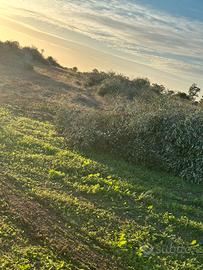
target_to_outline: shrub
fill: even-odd
[[[120,105],[109,111],[91,111],[84,114],[77,111],[73,111],[65,110],[58,114],[58,118],[60,125],[70,144],[74,147],[78,147],[88,149],[96,149],[100,151],[106,151],[121,157],[131,162],[144,164],[148,166],[155,166],[163,168],[191,181],[201,182],[203,173],[203,160],[202,156],[203,150],[203,112],[200,108],[190,105],[186,105],[173,100],[162,98],[152,102],[133,102]]]
[[[187,95],[187,94],[183,92],[179,92],[175,94],[175,97],[177,97],[183,100],[185,100],[189,101],[190,99],[189,95]]]
[[[124,95],[128,89],[128,86],[121,80],[115,77],[111,77],[113,78],[108,78],[104,80],[103,81],[99,87],[97,92],[100,96],[104,96],[108,94],[122,94]]]
[[[30,58],[31,58],[31,60],[37,61],[44,64],[47,64],[47,61],[42,54],[37,48],[33,47],[25,47],[23,48],[22,49],[22,53],[23,53],[25,57]]]
[[[134,87],[138,89],[146,89],[150,88],[150,81],[146,78],[136,78],[138,79],[134,79],[132,82]]]
[[[96,69],[89,73],[85,73],[86,79],[86,86],[93,87],[97,90],[97,94],[101,96],[110,95],[117,95],[124,96],[130,99],[133,99],[134,97],[144,93],[149,90],[152,90],[151,85],[149,80],[145,78],[139,78],[132,80],[131,80],[127,77],[121,74],[117,74],[113,72],[106,73],[104,72],[100,72]],[[159,86],[160,94],[161,92],[160,88],[161,89],[165,88],[162,86],[157,85],[157,87]]]
[[[129,78],[122,75],[114,75],[112,76],[107,78],[103,80],[101,84],[98,87],[98,93],[100,96],[111,95],[117,95],[124,96],[130,99],[132,99],[139,94],[141,94],[145,91],[150,89],[150,83],[148,79],[144,79],[140,78],[133,80],[134,81],[129,80]]]
[[[93,72],[85,73],[86,77],[86,86],[87,86],[91,87],[99,84],[108,77],[108,74],[104,72],[99,72],[99,71],[95,69],[96,70],[91,71]]]
[[[73,72],[77,73],[78,72],[78,68],[76,67],[74,67],[72,68]]]
[[[162,85],[156,84],[152,84],[151,89],[153,91],[157,94],[161,94],[165,92],[166,90],[164,86]],[[175,93],[173,91],[172,90],[171,94]]]
[[[50,57],[46,57],[48,58],[46,59],[49,64],[56,67],[61,67],[61,65],[57,62],[56,58],[55,60],[52,56],[48,56]]]
[[[19,42],[15,41],[7,41],[3,43],[3,47],[8,48],[14,50],[19,50],[20,49],[20,45]]]
[[[163,162],[165,166],[184,178],[190,180],[197,182],[203,182],[203,111],[199,110],[182,110],[172,112],[164,117],[159,117],[157,123],[159,130],[159,134],[157,131],[157,139],[159,139],[162,146],[159,150],[158,153]],[[163,138],[162,133],[164,136]]]

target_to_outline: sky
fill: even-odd
[[[195,82],[203,89],[203,0],[197,0],[108,0],[37,0],[33,1],[27,0],[0,0],[0,40],[18,40],[23,45],[34,45],[56,58],[64,65],[69,67],[76,66],[83,71],[95,68],[107,71],[113,70],[132,77],[147,77],[153,82],[161,83],[172,90],[187,91],[191,84]]]

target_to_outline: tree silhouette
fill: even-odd
[[[202,90],[196,85],[198,84],[193,83],[189,90],[189,93],[188,91],[190,99],[194,99],[194,98],[198,97],[198,93]]]

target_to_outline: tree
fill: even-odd
[[[196,85],[198,84],[193,83],[189,90],[189,93],[188,91],[190,99],[196,99],[194,98],[198,97],[198,93],[202,90]]]

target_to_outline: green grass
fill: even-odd
[[[203,231],[203,225],[201,221],[203,200],[200,186],[187,183],[181,179],[167,174],[128,164],[121,160],[117,160],[109,156],[92,153],[86,154],[77,153],[66,148],[64,139],[57,134],[54,126],[47,122],[41,122],[20,116],[15,116],[5,108],[0,108],[0,270],[41,269],[53,270],[62,269],[148,269],[202,269],[202,254],[201,238]]]

